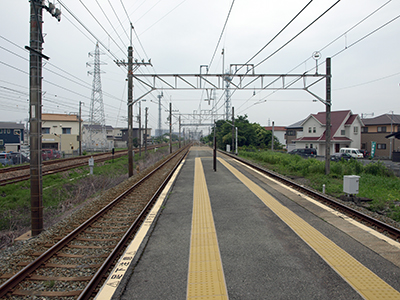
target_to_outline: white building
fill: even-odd
[[[349,109],[344,111],[337,111],[331,112],[331,146],[330,153],[337,153],[341,150],[339,149],[347,147],[360,149],[361,145],[361,128],[364,126],[360,118],[357,114],[353,114]],[[296,146],[295,148],[317,148],[317,155],[325,156],[326,126],[326,112],[320,112],[316,114],[312,114],[302,122],[301,126],[303,127],[303,136],[293,140]]]

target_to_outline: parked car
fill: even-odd
[[[352,159],[354,159],[354,157],[347,153],[339,153],[341,152],[333,154],[332,154],[330,159],[332,160],[330,161],[338,161],[343,160],[348,161]]]
[[[0,153],[0,163],[4,166],[13,165],[13,163],[12,158],[10,153],[7,153],[3,152],[5,153]]]
[[[362,158],[364,157],[362,153],[360,153],[358,149],[354,148],[341,148],[340,151],[340,153],[347,153],[354,157],[355,158]]]
[[[297,148],[299,149],[295,149],[289,152],[289,154],[294,154],[299,155],[306,158],[311,157],[316,157],[317,155],[317,150],[314,148]]]
[[[29,158],[26,153],[21,152],[10,152],[11,157],[14,165],[23,163],[28,162],[29,162]]]
[[[61,154],[60,151],[53,149],[47,148],[49,149],[42,149],[42,159],[43,161],[57,158],[61,158]]]

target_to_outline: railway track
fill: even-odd
[[[320,193],[305,186],[296,183],[292,181],[281,175],[251,163],[234,155],[224,152],[220,152],[251,167],[299,191],[302,193],[320,201],[321,202],[350,217],[388,236],[397,241],[400,241],[400,229],[397,228],[385,223],[359,211],[348,206],[324,194]]]
[[[42,176],[66,171],[75,168],[82,166],[87,166],[88,162],[89,156],[80,156],[78,157],[52,160],[44,161],[43,165]],[[30,179],[30,165],[20,165],[22,166],[9,167],[0,169],[0,186],[11,184],[23,181]],[[104,153],[100,153],[92,155],[94,159],[95,163],[98,163],[127,155],[127,150],[120,150],[115,152],[114,157],[110,152]],[[148,150],[150,150],[164,146],[165,145],[151,145],[153,146],[148,146]],[[139,152],[139,149],[134,149],[135,154]]]
[[[16,299],[26,299],[26,297],[44,297],[53,298],[66,297],[70,299],[87,299],[91,298],[111,267],[140,226],[148,212],[173,173],[188,152],[189,146],[175,153],[138,182],[125,191],[103,208],[68,234],[60,233],[57,242],[43,245],[43,251],[32,253],[37,258],[30,262],[20,262],[21,269],[15,274],[3,274],[0,278],[5,280],[0,287],[0,297]]]

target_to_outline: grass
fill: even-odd
[[[97,164],[95,164],[93,176],[88,176],[89,170],[88,166],[81,167],[70,170],[66,172],[43,176],[42,183],[43,190],[42,195],[45,219],[56,218],[61,215],[66,211],[76,206],[97,193],[112,187],[119,183],[127,178],[128,168],[128,156],[118,158]],[[30,185],[30,181],[26,181],[0,187],[0,231],[11,231],[29,227],[31,214],[30,209],[31,204]],[[168,151],[166,147],[158,149],[158,152],[149,151],[148,156],[148,161],[156,160],[161,156],[166,155]],[[141,157],[135,153],[133,169],[136,170],[138,165],[145,169],[144,152]]]
[[[394,175],[392,171],[385,166],[382,162],[373,162],[365,166],[360,162],[356,160],[335,162],[331,162],[331,171],[329,175],[325,175],[325,162],[313,158],[305,159],[297,155],[267,151],[252,152],[240,151],[239,155],[244,158],[260,163],[269,169],[286,176],[291,177],[302,177],[311,188],[321,191],[324,183],[325,185],[326,193],[335,197],[339,197],[344,194],[343,189],[343,175],[356,175],[360,176],[358,196],[373,199],[368,208],[373,211],[385,214],[396,221],[400,223],[400,179]]]

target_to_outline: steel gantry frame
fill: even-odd
[[[233,90],[272,91],[282,90],[301,91],[305,91],[310,94],[326,106],[326,124],[330,124],[331,100],[331,58],[326,58],[326,74],[319,74],[317,70],[315,74],[302,73],[304,74],[256,74],[254,68],[247,69],[244,73],[235,73],[229,74],[230,78],[229,83]],[[203,74],[198,74],[133,74],[131,77],[148,90],[145,93],[135,99],[134,104],[152,92],[159,89],[166,90],[222,90],[226,89],[226,74]],[[330,141],[331,139],[330,126],[326,126],[325,174],[330,174]],[[326,81],[326,92],[325,99],[315,94],[309,89],[325,79]]]

